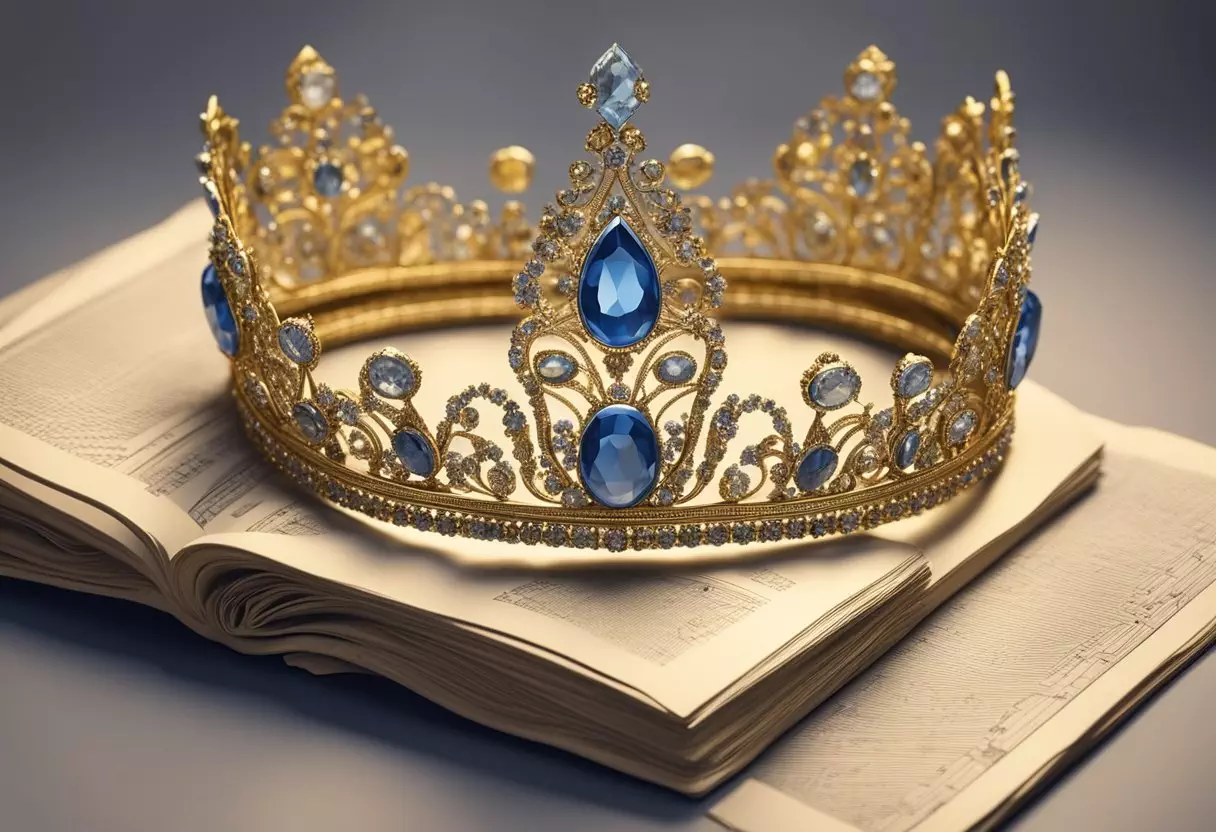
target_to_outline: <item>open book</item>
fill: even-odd
[[[933,512],[839,541],[685,551],[610,554],[444,539],[366,524],[287,486],[252,450],[239,427],[227,391],[227,364],[214,353],[199,306],[196,276],[205,259],[206,211],[187,208],[158,227],[89,260],[38,290],[34,305],[7,309],[0,333],[0,574],[139,602],[165,610],[202,635],[248,653],[273,653],[315,673],[358,671],[383,675],[475,721],[565,749],[684,792],[701,794],[744,766],[779,735],[898,641],[926,614],[1097,480],[1101,443],[1082,413],[1030,382],[1021,386],[1014,448],[999,476]],[[779,391],[786,380],[766,378],[758,360],[773,349],[811,356],[840,341],[803,331],[732,324],[732,376],[760,395]],[[499,355],[505,329],[490,327],[406,338],[396,342],[443,380],[474,356]],[[891,360],[873,347],[850,343],[847,350],[864,375]],[[423,411],[439,410],[448,391],[436,383],[414,403]],[[506,361],[485,369],[486,381],[511,384]],[[325,368],[349,373],[340,353]]]
[[[1216,641],[1216,449],[1148,428],[1134,428],[1093,419],[1106,445],[1102,479],[1094,493],[963,590],[866,671],[778,741],[736,782],[715,797],[711,815],[738,832],[905,832],[955,832],[996,827],[1093,748],[1136,707]],[[1085,828],[1102,827],[1095,818]]]

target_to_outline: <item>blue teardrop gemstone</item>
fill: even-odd
[[[235,356],[239,346],[239,333],[233,312],[213,264],[208,263],[202,274],[201,289],[204,308],[207,320],[217,344],[222,351],[229,356]]]
[[[1007,385],[1011,390],[1017,387],[1025,376],[1034,357],[1039,336],[1042,314],[1042,303],[1034,292],[1028,290],[1023,300],[1019,317],[1008,356],[1006,372]]]
[[[638,504],[648,496],[658,480],[659,445],[657,435],[646,417],[637,409],[628,405],[618,404],[604,407],[589,420],[580,438],[579,453],[579,472],[586,490],[598,503],[611,508],[625,508]]]
[[[838,454],[832,447],[824,445],[820,445],[812,448],[806,453],[799,465],[796,476],[796,484],[801,491],[808,492],[814,491],[825,485],[835,472],[838,462]]]
[[[578,295],[578,307],[585,329],[599,343],[612,348],[629,347],[645,339],[657,324],[660,312],[661,292],[657,269],[652,258],[630,226],[619,215],[608,224],[589,253],[583,266]]]

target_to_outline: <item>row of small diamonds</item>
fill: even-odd
[[[893,501],[805,517],[748,522],[671,525],[625,528],[502,520],[430,509],[403,503],[342,485],[302,462],[266,432],[258,422],[245,414],[245,425],[276,466],[301,485],[336,504],[384,522],[445,535],[532,545],[566,546],[613,551],[658,549],[805,539],[866,530],[923,512],[949,500],[960,492],[980,482],[1000,468],[1012,438],[1013,426],[1007,427],[992,448],[960,472],[945,480]]]

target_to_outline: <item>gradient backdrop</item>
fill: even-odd
[[[1085,408],[1124,422],[1151,424],[1216,444],[1216,396],[1212,391],[1216,328],[1211,158],[1214,6],[1199,2],[837,3],[419,2],[83,2],[6,4],[0,31],[0,78],[5,79],[0,151],[4,166],[0,204],[1,295],[156,222],[198,193],[191,157],[199,147],[196,115],[214,91],[255,142],[283,101],[282,72],[301,44],[311,43],[337,68],[347,92],[365,91],[413,155],[412,182],[439,178],[467,198],[489,195],[485,160],[500,145],[522,143],[537,153],[539,170],[528,201],[535,211],[561,184],[590,122],[573,94],[595,57],[617,39],[645,70],[655,93],[638,117],[658,155],[687,140],[705,144],[718,156],[717,192],[747,176],[767,174],[769,156],[796,117],[826,92],[839,92],[843,66],[874,41],[898,62],[900,82],[895,98],[919,137],[931,143],[941,118],[968,94],[987,100],[995,68],[1008,69],[1018,96],[1019,145],[1043,222],[1036,251],[1035,287],[1045,302],[1045,328],[1033,377]],[[1216,740],[1208,729],[1216,677],[1210,657],[1143,719],[1157,721],[1151,734],[1124,733],[1095,763],[1106,779],[1080,778],[1045,804],[1048,819],[1078,818],[1100,801],[1113,801],[1112,828],[1166,800],[1216,810],[1201,771],[1150,764],[1146,757],[1197,742],[1211,754]],[[40,620],[82,638],[96,619],[50,624],[58,595],[4,589],[17,626]],[[620,800],[642,800],[626,816],[693,823],[688,812],[629,784]],[[529,777],[494,797],[526,807],[507,826],[527,827]],[[247,688],[241,657],[207,652],[207,661],[227,668]],[[588,828],[609,828],[577,800],[563,805]],[[599,792],[598,771],[573,774],[574,791]],[[507,768],[566,768],[509,752]],[[455,743],[474,747],[458,760],[488,753],[460,727]],[[184,635],[165,650],[206,650]],[[0,679],[21,654],[0,654]],[[118,634],[132,614],[124,610],[110,620]]]

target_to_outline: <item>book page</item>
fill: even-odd
[[[23,475],[36,474],[147,529],[170,554],[208,528],[248,528],[255,524],[287,534],[317,532],[321,521],[292,512],[299,498],[265,482],[274,474],[244,440],[227,392],[228,368],[211,343],[198,298],[199,273],[206,260],[207,211],[196,207],[183,210],[162,225],[72,268],[38,304],[14,316],[1,331],[0,390],[0,462]]]
[[[184,561],[217,545],[253,552],[268,563],[248,562],[251,596],[241,604],[271,603],[285,585],[310,586],[333,597],[331,606],[351,616],[362,606],[375,618],[370,602],[380,599],[506,635],[572,660],[639,692],[671,712],[685,717],[812,626],[820,638],[856,618],[908,580],[926,584],[929,573],[918,553],[905,545],[860,538],[829,546],[808,557],[805,549],[772,556],[762,564],[721,565],[676,563],[663,567],[576,570],[476,569],[455,563],[434,550],[446,541],[387,541],[355,530],[314,538],[287,539],[269,535],[206,535],[182,553]],[[279,585],[258,581],[261,570],[286,577]],[[239,588],[224,586],[230,598],[239,594]]]
[[[1182,651],[1193,651],[1216,635],[1216,450],[1149,431],[1122,428],[1105,432],[1110,442],[1103,481],[1091,496],[980,577],[929,618],[904,641],[765,753],[742,782],[711,811],[730,828],[755,832],[802,829],[855,830],[960,830],[1015,807],[1027,781],[1057,773],[1071,745],[1095,740],[1094,728],[1144,695],[1143,684]]]

